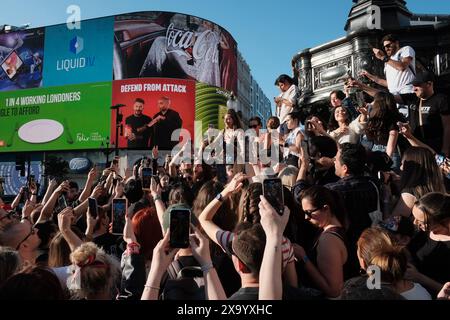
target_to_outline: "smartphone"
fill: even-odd
[[[90,214],[94,219],[96,219],[98,215],[97,199],[89,197],[88,199],[88,203]]]
[[[170,238],[169,243],[171,248],[185,248],[189,247],[190,220],[191,211],[188,209],[172,209],[170,212]]]
[[[125,224],[125,217],[127,210],[127,199],[123,198],[116,198],[118,199],[113,199],[112,206],[112,234],[123,234],[123,232]]]
[[[283,215],[284,209],[284,201],[283,186],[280,178],[268,178],[263,180],[263,195],[272,206],[276,210],[279,215]]]
[[[150,188],[151,183],[151,179],[153,175],[153,171],[152,168],[148,167],[144,167],[146,168],[142,168],[142,189],[147,190],[151,189]]]
[[[59,207],[64,209],[64,208],[68,207],[67,201],[65,196],[63,193],[58,199],[58,205]]]

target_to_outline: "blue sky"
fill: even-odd
[[[80,6],[82,19],[86,19],[135,11],[149,11],[153,10],[172,11],[195,15],[213,21],[228,30],[234,37],[243,56],[251,68],[254,77],[260,85],[269,99],[278,94],[278,90],[273,84],[276,77],[282,73],[291,74],[290,62],[293,55],[299,51],[345,35],[344,26],[352,4],[352,0],[294,0],[274,1],[234,0],[219,1],[215,0],[128,0],[124,1],[110,0],[29,0],[8,2],[7,10],[0,10],[0,24],[22,25],[28,22],[33,27],[64,23],[68,16],[66,12],[67,7],[72,4]],[[412,12],[450,14],[450,0],[408,0],[407,5]]]

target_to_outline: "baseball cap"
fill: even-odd
[[[420,84],[428,82],[434,82],[435,80],[434,74],[431,72],[426,71],[416,75],[415,79],[411,82],[409,83],[412,84],[414,86],[420,85]]]

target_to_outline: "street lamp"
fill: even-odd
[[[103,153],[105,154],[106,158],[106,165],[109,161],[109,155],[110,153],[109,148],[110,144],[110,140],[109,136],[107,136],[104,144],[103,140],[101,143],[101,147],[103,148]],[[106,148],[105,146],[106,144]]]

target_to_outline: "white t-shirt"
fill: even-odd
[[[340,135],[336,132],[339,130],[337,129],[329,133],[331,137],[337,141],[340,144],[346,143],[357,144],[359,141],[361,134],[363,134],[365,129],[367,125],[367,121],[362,123],[359,120],[361,116],[360,114],[357,118],[352,121],[349,125],[349,129],[347,134]]]
[[[404,70],[400,71],[391,66],[386,62],[384,71],[385,71],[389,92],[393,94],[399,94],[414,93],[413,86],[407,84],[414,80],[416,71],[415,64],[416,61],[415,56],[415,52],[413,48],[409,46],[401,47],[398,52],[391,56],[391,59],[395,61],[400,61],[405,58],[410,57],[412,58],[412,60],[408,67]]]
[[[295,105],[296,101],[295,99],[297,94],[296,85],[292,84],[287,91],[281,93],[278,97],[289,100],[291,102]],[[286,116],[293,111],[293,106],[289,107],[287,106],[283,103],[282,105],[281,103],[281,109],[277,109],[277,115],[280,121],[280,124],[283,124],[286,120]]]
[[[432,298],[428,291],[421,285],[417,283],[414,283],[414,287],[411,289],[400,294],[406,299],[409,300],[432,300]]]

